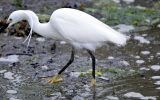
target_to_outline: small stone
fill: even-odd
[[[112,100],[119,100],[119,98],[117,97],[111,96],[107,96],[107,99]]]
[[[1,57],[0,60],[0,62],[9,62],[14,63],[19,61],[18,57],[20,56],[17,55],[12,55],[5,57]]]
[[[135,56],[136,59],[140,59],[140,56]]]
[[[44,42],[45,40],[46,39],[42,37],[39,37],[35,39],[40,42]]]
[[[80,96],[84,97],[88,97],[92,95],[93,94],[88,93],[90,92],[85,92],[80,94],[82,95]]]
[[[157,87],[159,88],[157,88],[155,89],[160,90],[160,87]]]
[[[61,44],[63,45],[67,43],[64,41],[60,41],[60,45]]]
[[[152,76],[151,78],[155,80],[159,80],[160,78],[160,76]]]
[[[160,65],[153,65],[152,64],[151,69],[155,71],[159,71],[160,69]]]
[[[49,94],[52,96],[52,100],[54,100],[59,98],[63,95],[59,92],[54,92],[56,93]]]
[[[122,0],[126,3],[129,4],[135,2],[135,0]]]
[[[114,1],[116,3],[120,3],[120,0],[111,0]]]
[[[135,36],[134,39],[139,41],[141,43],[150,44],[150,41],[141,36]]]
[[[149,71],[151,69],[144,67],[140,68],[141,71]]]
[[[78,96],[75,96],[71,99],[74,100],[86,100],[84,98],[77,95]]]
[[[159,56],[160,54],[160,52],[157,52],[156,55]]]
[[[109,81],[109,78],[101,76],[102,77],[98,77],[101,79],[107,81]]]
[[[22,99],[10,98],[8,99],[11,100],[22,100]]]
[[[125,94],[124,93],[124,97],[129,98],[134,98],[138,99],[144,97],[142,94],[134,92],[129,92]]]
[[[73,77],[74,77],[78,78],[81,74],[81,72],[70,72],[70,76]]]
[[[149,55],[150,53],[150,51],[141,51],[141,54],[145,55]]]
[[[121,63],[125,66],[129,66],[130,64],[126,61],[124,60],[119,62]]]
[[[6,72],[8,70],[0,70],[0,74],[2,74]]]
[[[11,72],[5,72],[4,74],[4,78],[11,80],[15,79],[14,78],[13,75],[15,74]]]
[[[22,39],[22,37],[15,37],[17,36],[13,37],[18,40]]]
[[[138,64],[142,64],[146,61],[142,60],[137,60],[136,63]]]
[[[157,100],[156,97],[151,96],[147,96],[145,97],[141,97],[140,100]]]
[[[17,94],[17,91],[15,90],[7,90],[6,92],[9,94]]]
[[[160,81],[157,81],[153,84],[157,85],[160,85]]]
[[[41,66],[42,70],[48,70],[49,69],[48,66],[44,65],[45,66]]]
[[[114,57],[112,56],[108,56],[109,61],[110,60],[114,59]]]

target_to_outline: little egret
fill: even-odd
[[[64,70],[74,61],[75,48],[81,49],[85,49],[89,54],[91,56],[92,62],[92,74],[93,78],[91,82],[93,86],[94,85],[96,84],[95,75],[95,66],[96,62],[95,57],[92,52],[97,48],[101,46],[105,42],[110,42],[119,45],[125,45],[128,37],[116,31],[107,25],[88,14],[84,12],[75,9],[67,8],[60,8],[62,9],[55,10],[51,16],[49,22],[45,23],[40,23],[38,18],[36,14],[32,11],[28,10],[18,10],[11,13],[9,17],[5,26],[0,29],[0,32],[4,30],[5,28],[9,27],[18,22],[23,20],[27,20],[28,21],[31,28],[30,32],[28,36],[24,42],[28,40],[28,46],[32,35],[32,30],[40,35],[41,35],[47,38],[51,38],[57,40],[63,40],[72,45],[72,50],[70,59],[66,65],[59,71],[57,75],[51,78],[48,82],[51,83],[56,83],[62,81],[61,75]]]

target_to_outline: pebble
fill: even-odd
[[[124,33],[130,32],[131,31],[135,29],[135,27],[131,25],[120,24],[118,25],[117,25],[113,28],[118,28],[117,31]]]
[[[140,56],[135,56],[136,59],[140,59]]]
[[[5,72],[4,74],[4,78],[11,80],[15,79],[14,78],[13,75],[15,74],[11,72]]]
[[[44,42],[45,40],[46,39],[42,37],[39,37],[35,39],[40,42]]]
[[[63,45],[67,43],[64,41],[60,41],[60,45],[61,44]]]
[[[0,62],[9,62],[14,63],[19,61],[18,57],[20,56],[17,55],[12,55],[5,57],[1,57],[0,60]]]
[[[98,77],[101,79],[107,81],[109,81],[109,78],[101,76],[102,77]]]
[[[52,100],[55,100],[61,97],[63,95],[59,92],[57,92],[50,94],[52,97],[51,96]]]
[[[138,99],[144,97],[141,93],[131,92],[127,92],[129,93],[124,94],[124,97],[129,98],[134,98]]]
[[[129,4],[135,2],[135,0],[122,0],[126,3]]]
[[[152,76],[151,78],[155,80],[159,80],[160,78],[160,76]]]
[[[22,100],[22,99],[10,98],[8,99],[11,100]]]
[[[114,57],[112,56],[108,56],[109,61],[110,60],[114,59]]]
[[[70,72],[70,76],[73,77],[74,77],[78,78],[81,74],[81,72]]]
[[[119,100],[119,98],[117,97],[111,96],[107,96],[107,99],[112,100]]]
[[[157,81],[153,84],[157,85],[160,85],[160,81]]]
[[[8,70],[0,70],[0,74],[2,74],[6,72]]]
[[[160,69],[160,65],[153,65],[152,64],[151,69],[155,71],[159,71]]]
[[[156,89],[160,90],[160,87],[156,88]]]
[[[44,65],[45,66],[41,66],[42,70],[48,70],[49,69],[48,66]]]
[[[82,97],[77,95],[78,96],[75,96],[71,99],[74,100],[86,100]]]
[[[150,51],[141,51],[141,54],[145,55],[149,55],[150,53]]]
[[[156,55],[159,56],[160,54],[160,52],[157,52]]]
[[[134,39],[139,41],[141,43],[150,44],[150,41],[141,36],[135,36]]]
[[[15,90],[7,90],[6,92],[9,94],[17,94],[17,91]]]
[[[147,96],[145,97],[141,97],[140,100],[157,100],[156,97],[151,96]]]
[[[142,60],[136,60],[136,63],[138,64],[142,64],[146,61]]]
[[[120,0],[111,0],[114,1],[116,3],[120,3]]]
[[[124,60],[119,62],[121,63],[125,66],[129,66],[130,64],[126,61]]]
[[[151,69],[144,67],[140,68],[141,71],[149,71]]]

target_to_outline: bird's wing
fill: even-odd
[[[84,43],[95,43],[99,42],[108,41],[118,44],[125,44],[126,42],[126,36],[125,36],[114,30],[108,26],[98,20],[90,15],[78,10],[66,8],[62,8],[55,11],[52,15],[50,21],[53,26],[58,32],[60,34],[66,39],[69,41],[73,42]]]

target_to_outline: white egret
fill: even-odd
[[[38,18],[36,14],[32,11],[28,10],[18,10],[11,13],[7,21],[7,25],[6,25],[0,29],[0,31],[1,31],[8,27],[22,20],[26,20],[28,21],[31,28],[31,29],[30,33],[25,41],[28,39],[30,41],[32,33],[32,30],[40,35],[41,35],[47,38],[52,38],[56,40],[62,40],[67,42],[71,44],[72,48],[71,57],[67,64],[59,71],[57,75],[52,78],[47,82],[51,83],[55,83],[61,81],[63,81],[62,80],[60,76],[63,71],[74,61],[74,56],[75,50],[74,48],[84,49],[88,52],[91,57],[92,61],[92,74],[93,78],[91,82],[94,86],[96,84],[95,75],[95,65],[96,63],[95,58],[92,52],[97,48],[101,46],[105,42],[111,42],[118,45],[125,45],[127,40],[126,36],[116,31],[107,25],[98,20],[92,16],[84,12],[77,10],[69,8],[60,8],[62,9],[55,10],[51,16],[49,22],[45,23],[40,23]]]

